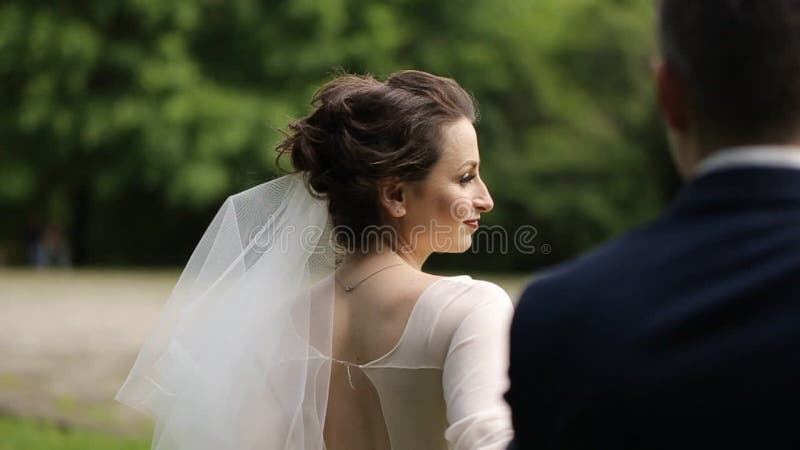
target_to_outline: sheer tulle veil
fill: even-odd
[[[129,376],[115,398],[156,418],[153,450],[205,450],[322,449],[330,368],[335,257],[331,243],[329,217],[325,202],[309,194],[301,174],[285,176],[227,198],[192,255],[153,330],[142,349]]]

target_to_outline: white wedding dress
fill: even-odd
[[[401,337],[392,350],[374,361],[358,365],[333,358],[335,286],[334,279],[335,263],[327,205],[309,194],[301,175],[288,175],[230,197],[217,214],[192,255],[150,336],[116,399],[153,416],[156,422],[152,450],[324,450],[328,442],[348,442],[345,437],[369,433],[368,444],[346,450],[502,449],[511,439],[510,411],[501,397],[507,385],[507,337],[513,307],[506,293],[498,286],[464,276],[438,279],[418,297]]]
[[[352,432],[352,423],[357,416],[370,415],[383,420],[386,429],[362,448],[346,447],[351,450],[401,449],[425,450],[458,449],[505,449],[512,437],[510,412],[502,397],[507,387],[507,336],[513,309],[510,299],[503,289],[491,283],[471,279],[468,275],[440,279],[429,286],[419,297],[411,313],[402,336],[393,349],[378,359],[359,365],[335,360],[328,407],[328,425],[338,428],[328,434]],[[372,389],[356,388],[352,380],[360,375],[366,377]]]

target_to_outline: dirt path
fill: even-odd
[[[16,415],[53,419],[63,423],[136,433],[147,423],[143,416],[113,401],[113,395],[124,380],[147,333],[177,279],[177,272],[66,272],[0,271],[0,411]]]

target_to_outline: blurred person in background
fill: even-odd
[[[61,227],[52,223],[43,224],[41,218],[37,213],[30,216],[26,229],[24,241],[27,252],[28,259],[28,263],[36,268],[57,267],[68,267],[72,265],[72,261],[69,242],[65,236]]]

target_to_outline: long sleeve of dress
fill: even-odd
[[[503,399],[503,394],[508,386],[508,332],[513,312],[513,306],[506,292],[501,288],[491,283],[479,281],[462,294],[459,303],[469,305],[455,331],[450,342],[443,368],[443,388],[449,425],[444,435],[450,447],[457,450],[488,449],[505,449],[513,435],[509,408]]]

